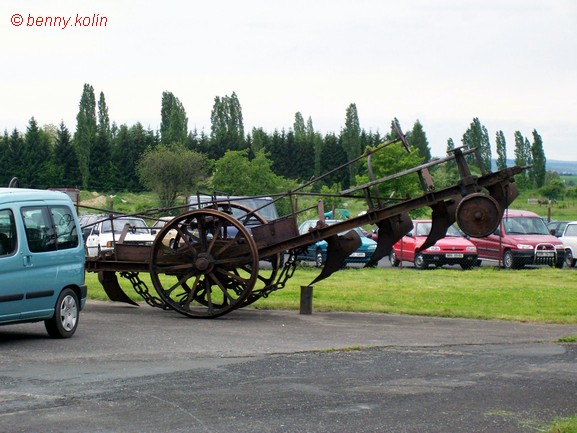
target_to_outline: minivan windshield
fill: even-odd
[[[517,234],[540,235],[548,235],[550,234],[543,220],[538,217],[516,217],[512,218],[506,217],[503,219],[505,231],[508,234]]]

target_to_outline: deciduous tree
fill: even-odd
[[[161,144],[154,148],[149,148],[144,154],[137,166],[138,175],[142,184],[153,191],[158,195],[161,206],[168,208],[176,205],[176,199],[178,195],[190,191],[198,186],[199,182],[206,178],[208,171],[208,163],[204,155],[187,149],[181,144],[169,145]]]
[[[502,170],[507,167],[506,142],[505,137],[503,131],[499,130],[496,134],[496,149],[497,157],[496,164],[497,170]]]
[[[462,138],[463,145],[468,149],[478,148],[478,153],[479,151],[482,166],[484,170],[489,171],[491,170],[491,151],[489,135],[486,127],[482,125],[478,118],[474,118],[472,122]],[[471,161],[472,157],[467,159]]]
[[[179,99],[174,96],[172,92],[164,91],[162,95],[161,108],[161,114],[160,137],[161,143],[165,144],[178,143],[182,144],[186,143],[188,132],[188,119],[183,105]]]
[[[351,103],[347,108],[345,118],[345,126],[341,133],[340,142],[346,154],[348,163],[354,160],[362,153],[360,142],[361,130],[356,105],[357,104]],[[353,163],[348,166],[348,180],[343,187],[347,189],[350,185],[354,185],[356,176],[361,163]]]
[[[546,159],[544,151],[542,139],[538,132],[534,129],[532,133],[533,137],[533,142],[531,146],[530,151],[532,157],[533,165],[533,170],[535,187],[539,188],[543,187],[545,183],[546,171]]]
[[[96,115],[96,104],[94,90],[93,86],[85,83],[83,89],[79,105],[79,111],[76,117],[77,123],[73,141],[73,144],[76,151],[81,175],[83,188],[87,190],[89,183],[91,150],[94,144],[96,137],[97,126]]]

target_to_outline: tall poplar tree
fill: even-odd
[[[296,140],[305,139],[307,133],[305,124],[304,119],[301,113],[297,112],[296,114],[295,112],[295,119],[293,124],[293,128]]]
[[[216,97],[213,106],[211,114],[211,132],[209,157],[212,159],[219,159],[224,155],[227,150],[242,150],[246,148],[242,110],[239,100],[235,92],[230,96]]]
[[[462,138],[463,145],[468,149],[477,148],[480,156],[482,167],[487,171],[491,171],[491,151],[489,135],[486,127],[482,125],[478,118],[474,118],[468,129],[464,134]],[[468,158],[469,161],[473,160],[473,158]]]
[[[526,141],[520,131],[515,131],[514,135],[515,143],[514,156],[515,154],[515,165],[522,166],[528,165],[528,161],[529,157],[526,147],[525,143]],[[525,189],[529,187],[528,178],[526,171],[516,175],[516,183],[520,189]]]
[[[111,167],[113,163],[112,156],[112,139],[108,109],[103,92],[99,94],[98,107],[98,120],[96,137],[93,148],[91,150],[91,164],[90,185],[93,189],[102,190],[108,190],[112,183],[112,179],[110,179]]]
[[[542,139],[538,132],[534,129],[532,133],[533,137],[533,142],[531,146],[530,151],[532,158],[533,165],[534,183],[536,188],[540,188],[544,186],[546,177],[546,159],[544,151]]]
[[[96,111],[96,104],[94,90],[93,86],[85,83],[83,89],[79,105],[79,111],[76,117],[77,122],[76,129],[73,140],[74,147],[76,151],[82,180],[82,188],[87,189],[89,184],[91,161],[91,150],[94,145],[97,130]]]
[[[170,92],[164,91],[162,95],[161,109],[160,139],[162,144],[174,144],[176,143],[184,145],[187,141],[188,133],[188,119],[186,116],[186,112],[181,101]]]
[[[357,158],[362,152],[360,143],[361,135],[361,130],[357,111],[356,104],[352,103],[347,107],[345,119],[345,126],[341,133],[341,144],[347,156],[349,162]],[[351,185],[355,184],[360,164],[359,163],[355,163],[348,166],[348,181],[342,188],[347,188]]]
[[[503,131],[499,130],[496,134],[496,151],[497,155],[496,166],[497,170],[504,170],[507,166],[506,143],[505,137]]]

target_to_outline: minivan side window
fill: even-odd
[[[56,206],[51,208],[51,214],[54,224],[56,235],[57,249],[61,249],[74,248],[78,246],[78,234],[73,214],[71,209],[65,206]]]
[[[37,206],[33,207],[23,207],[21,210],[27,237],[28,245],[31,252],[42,252],[53,251],[58,249],[75,248],[78,244],[78,234],[76,228],[75,221],[70,209],[64,206],[47,207],[43,206]]]
[[[16,249],[17,242],[16,229],[15,225],[14,216],[11,210],[0,210],[0,257],[10,255],[14,253]]]

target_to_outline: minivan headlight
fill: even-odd
[[[532,245],[524,244],[517,244],[517,248],[519,249],[526,250],[533,249],[533,247]]]
[[[474,246],[467,246],[466,249],[466,251],[475,252],[477,251],[476,247]]]
[[[438,246],[434,245],[426,249],[428,251],[439,251],[442,249]]]

